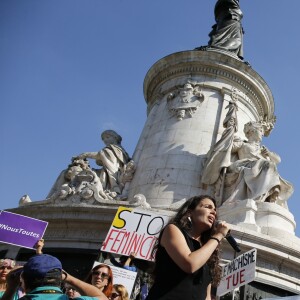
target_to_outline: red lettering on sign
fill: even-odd
[[[244,277],[245,273],[244,275],[245,269],[242,269],[240,272],[240,283],[244,283],[245,281]]]
[[[105,249],[108,244],[109,240],[113,240],[115,238],[111,236],[113,235],[113,234],[119,231],[117,230],[112,229],[112,231],[111,229],[106,239],[103,244],[103,250],[105,250]]]
[[[228,276],[227,278],[226,276],[227,285],[227,289],[230,289],[231,286],[235,287],[236,286],[245,282],[244,275],[245,269],[243,269],[238,272]]]

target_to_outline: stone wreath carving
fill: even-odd
[[[188,81],[183,87],[178,89],[174,92],[168,94],[167,98],[167,102],[168,108],[171,114],[176,116],[178,121],[180,121],[187,117],[191,117],[196,111],[204,100],[204,96],[201,89],[199,84]]]

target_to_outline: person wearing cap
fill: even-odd
[[[0,262],[0,299],[1,299],[6,289],[7,284],[6,279],[6,278],[9,273],[9,272],[18,267],[17,263],[16,261],[12,259],[7,258],[5,259],[1,259]],[[42,250],[44,245],[44,241],[45,240],[41,239],[35,244],[36,254],[42,254]],[[20,287],[15,294],[14,299],[14,300],[18,299],[24,295],[24,293]]]
[[[108,300],[106,296],[97,288],[78,279],[72,276],[63,270],[61,262],[56,257],[45,254],[39,254],[41,255],[36,255],[30,258],[24,266],[20,277],[18,271],[12,271],[8,277],[8,286],[3,296],[2,300],[11,300],[20,282],[26,293],[27,294],[19,299],[26,300],[32,299],[37,300],[41,299],[50,300],[65,300],[69,299],[60,288],[62,283],[62,281],[71,285],[77,289],[82,296],[73,299],[82,300]]]

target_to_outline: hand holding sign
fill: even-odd
[[[43,236],[45,231],[48,224],[47,222],[36,219],[29,217],[5,211],[1,211],[0,216],[0,241],[6,243],[15,245],[26,248],[35,249],[36,244]]]

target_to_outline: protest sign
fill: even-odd
[[[165,226],[169,218],[167,215],[159,215],[149,211],[145,211],[138,209],[119,207],[109,231],[103,244],[101,250],[104,251],[129,256],[131,252],[136,252],[136,258],[147,260],[153,260],[152,249],[156,242],[161,229]]]
[[[136,278],[137,274],[137,272],[132,271],[114,266],[110,265],[108,266],[111,268],[113,275],[113,284],[120,284],[124,286],[127,290],[129,295],[131,295]],[[101,263],[98,262],[95,262],[93,266],[93,268]]]
[[[121,268],[114,266],[110,266],[112,269],[113,274],[114,278],[113,280],[114,284],[120,284],[125,286],[127,290],[129,295],[131,295],[136,278],[137,274],[137,272],[132,271]]]
[[[239,256],[232,261],[228,263],[222,267],[222,278],[217,290],[217,296],[221,296],[233,290],[238,287],[242,286],[254,280],[255,278],[255,269],[256,265],[257,249],[253,249]]]
[[[0,211],[0,242],[2,242],[27,248],[34,249],[36,242],[40,240],[43,236],[48,224],[47,222],[36,219],[29,217],[5,211]]]

